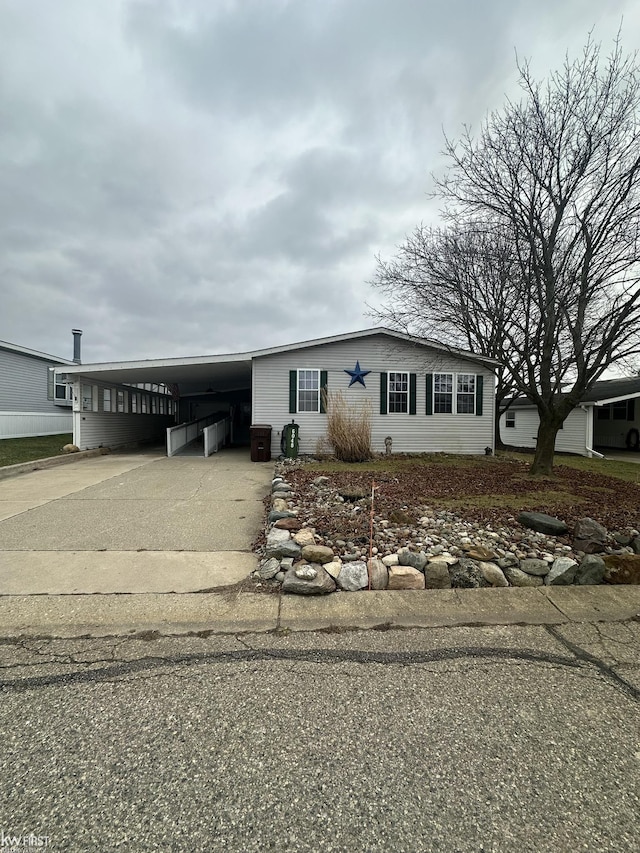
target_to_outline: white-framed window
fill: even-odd
[[[515,428],[516,424],[516,415],[515,411],[509,410],[505,413],[505,428]]]
[[[139,398],[139,394],[135,392],[131,392],[131,413],[137,413],[139,408],[138,404]]]
[[[156,396],[152,396],[151,399],[151,413],[153,414],[157,414],[158,408],[158,399]]]
[[[434,397],[433,404],[433,410],[435,414],[453,413],[453,374],[449,373],[433,373],[433,393]]]
[[[103,388],[103,412],[112,412],[112,393],[110,388]]]
[[[117,390],[117,413],[123,413],[127,411],[126,400],[126,392],[122,390]]]
[[[408,413],[409,409],[409,373],[402,371],[392,371],[388,373],[388,413]]]
[[[320,370],[312,369],[301,369],[297,371],[297,412],[320,412]]]
[[[456,385],[456,410],[457,414],[475,414],[475,402],[476,378],[474,374],[457,374]]]
[[[61,374],[56,373],[54,377],[54,399],[58,402],[72,402],[73,398],[73,388],[72,384],[62,380]]]
[[[148,413],[149,408],[148,401],[148,395],[144,393],[141,396],[141,406],[140,411],[144,414]]]

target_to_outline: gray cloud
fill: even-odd
[[[321,3],[251,0],[171,2],[167,0],[20,0],[0,0],[0,338],[61,355],[71,355],[71,327],[83,327],[85,360],[156,357],[243,350],[370,326],[365,310],[376,253],[389,254],[416,222],[437,217],[437,205],[428,199],[431,172],[442,168],[442,128],[455,137],[464,122],[477,126],[484,114],[516,92],[514,52],[531,57],[541,77],[560,62],[565,49],[578,50],[592,26],[595,38],[610,41],[624,13],[623,41],[630,47],[637,42],[640,14],[630,0],[541,2],[442,0],[331,0]]]

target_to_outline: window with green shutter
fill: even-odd
[[[312,412],[324,412],[325,408],[322,389],[327,387],[327,371],[321,371],[317,369],[299,369],[289,371],[289,413]]]

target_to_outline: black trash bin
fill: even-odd
[[[271,441],[272,425],[255,424],[250,426],[251,461],[256,462],[269,462],[271,459]]]

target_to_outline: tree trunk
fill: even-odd
[[[555,419],[541,418],[537,435],[536,449],[533,462],[528,473],[532,476],[552,476],[553,472],[553,464],[555,449],[555,442],[561,423]]]

